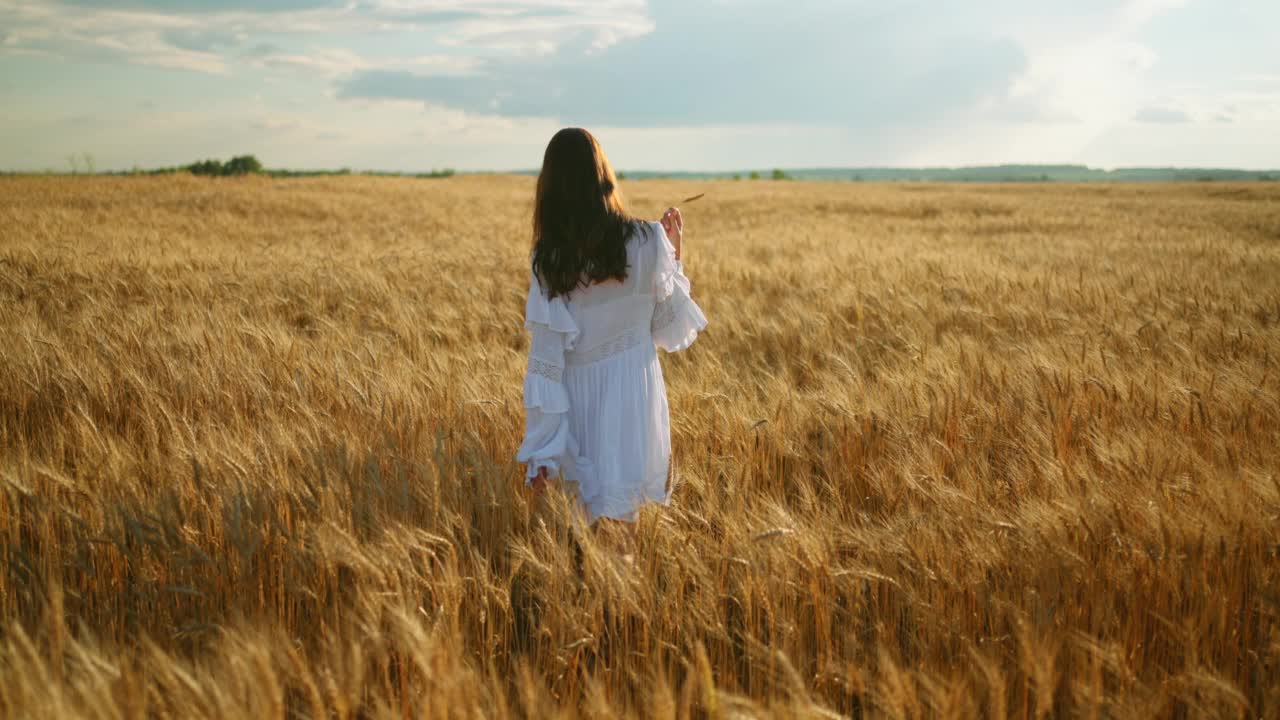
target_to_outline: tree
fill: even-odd
[[[790,178],[783,170],[779,169],[774,169],[771,175],[771,179],[776,180],[789,180]]]
[[[749,175],[749,180],[759,180],[761,176],[758,171],[751,171]]]
[[[241,156],[233,157],[224,167],[224,175],[234,175],[255,174],[261,172],[262,168],[261,163],[252,155]]]
[[[261,163],[252,155],[235,156],[225,163],[219,160],[209,159],[193,163],[185,168],[194,175],[217,176],[228,176],[235,175],[256,174],[262,171]]]
[[[190,172],[195,175],[200,175],[215,176],[224,174],[222,162],[218,160],[209,159],[196,162],[187,167]]]

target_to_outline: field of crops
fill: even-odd
[[[533,179],[520,177],[243,179],[0,177],[0,717],[352,718],[549,716],[1280,717],[1280,367],[1280,185],[965,185],[624,181],[632,211],[654,219],[674,199],[706,192],[686,209],[686,270],[711,325],[690,351],[663,357],[671,404],[676,473],[673,505],[642,514],[632,563],[576,522],[564,493],[527,497],[514,456],[523,429],[524,305]]]

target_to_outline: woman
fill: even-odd
[[[681,266],[682,218],[677,208],[668,208],[660,223],[634,220],[625,210],[613,170],[595,138],[584,129],[570,128],[559,131],[548,144],[537,184],[533,221],[534,244],[525,325],[532,335],[523,392],[527,431],[516,458],[527,465],[526,483],[538,491],[558,475],[576,485],[578,497],[591,522],[603,517],[634,522],[638,507],[647,502],[667,503],[670,448],[668,404],[656,347],[672,352],[688,347],[707,323],[703,313],[690,297],[690,285]]]

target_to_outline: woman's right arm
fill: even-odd
[[[682,240],[682,221],[677,212],[668,211],[661,224],[650,225],[656,235],[656,256],[653,282],[654,310],[651,320],[651,335],[656,346],[668,352],[675,352],[685,349],[695,341],[699,332],[706,327],[707,321],[699,306],[692,300],[690,280],[685,276],[677,244]],[[673,230],[677,241],[670,239]]]
[[[668,239],[671,243],[674,249],[674,253],[676,260],[681,260],[683,222],[681,213],[678,208],[670,207],[664,214],[660,222]]]

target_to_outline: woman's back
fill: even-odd
[[[650,322],[655,303],[654,282],[662,240],[660,225],[649,223],[637,223],[636,231],[627,242],[627,276],[624,281],[608,280],[574,290],[567,303],[580,333],[573,350],[566,354],[567,366],[581,365],[602,360],[650,339]]]
[[[690,345],[707,321],[690,296],[688,281],[660,224],[640,222],[627,243],[627,273],[624,280],[611,279],[574,290],[567,300],[562,296],[548,298],[535,274],[531,279],[525,322],[531,333],[529,368],[525,383],[525,406],[529,414],[526,436],[516,459],[529,464],[528,477],[534,477],[540,468],[562,472],[567,480],[576,483],[579,496],[590,517],[634,518],[637,507],[645,501],[666,502],[670,452],[669,417],[665,386],[655,348],[677,351]]]

